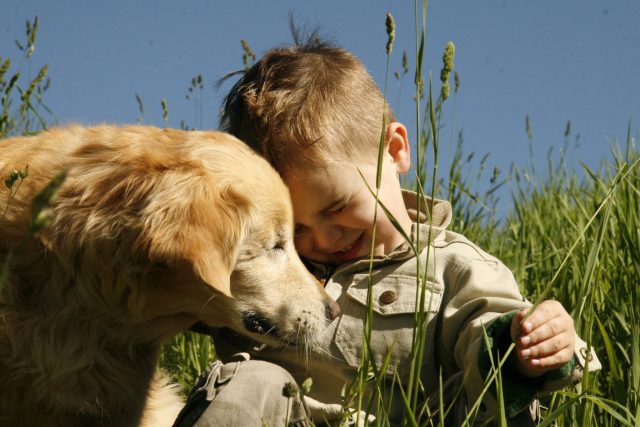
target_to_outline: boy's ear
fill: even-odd
[[[411,161],[411,153],[409,141],[407,135],[407,131],[404,125],[398,122],[391,122],[386,129],[386,150],[391,156],[396,167],[397,174],[401,174],[405,173],[409,170]]]

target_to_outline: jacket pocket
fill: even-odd
[[[416,294],[417,286],[415,277],[403,275],[387,275],[380,279],[375,277],[372,289],[372,304],[373,312],[371,334],[372,358],[380,369],[383,365],[389,351],[391,355],[386,371],[391,374],[397,371],[402,377],[409,368],[414,331],[416,307]],[[341,298],[341,306],[343,314],[337,327],[335,342],[346,362],[353,367],[357,367],[361,364],[362,356],[364,325],[367,304],[368,274],[357,274]],[[424,313],[429,316],[426,333],[425,352],[433,352],[433,336],[435,328],[435,314],[439,310],[442,299],[442,287],[427,281],[426,287]]]

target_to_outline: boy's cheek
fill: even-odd
[[[350,226],[353,228],[361,228],[365,229],[373,227],[374,221],[374,205],[372,204],[368,207],[359,207],[355,209],[351,209],[349,212],[345,212],[342,221],[346,226]],[[384,212],[379,208],[377,215],[377,222],[379,223],[384,216]]]

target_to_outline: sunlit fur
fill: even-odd
[[[325,328],[327,308],[336,305],[303,267],[292,246],[292,214],[288,192],[277,173],[263,160],[230,135],[216,132],[187,132],[138,126],[85,128],[76,126],[51,130],[29,138],[16,138],[0,141],[0,176],[4,179],[12,169],[23,169],[28,163],[30,171],[0,224],[0,264],[4,264],[11,247],[15,253],[0,295],[0,426],[170,426],[183,403],[176,390],[156,368],[162,342],[199,321],[215,326],[226,326],[274,345],[314,345]],[[25,238],[31,218],[31,199],[62,168],[69,172],[53,205],[56,216],[52,225],[35,237]],[[242,319],[246,313],[256,313],[272,325],[272,331],[264,336],[246,332]]]

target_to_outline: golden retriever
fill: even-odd
[[[170,426],[183,404],[177,392],[156,368],[162,342],[199,321],[214,327],[228,327],[266,343],[313,345],[330,319],[335,318],[339,309],[304,267],[294,250],[292,210],[287,188],[269,164],[234,137],[220,132],[191,132],[140,126],[118,127],[105,125],[91,128],[75,126],[47,131],[33,137],[17,137],[0,141],[0,175],[4,178],[13,170],[29,165],[29,175],[22,183],[4,218],[0,218],[0,265],[4,264],[11,247],[14,255],[0,294],[0,426]],[[60,169],[68,172],[52,208],[56,215],[51,225],[35,236],[23,240],[32,216],[31,200]]]

